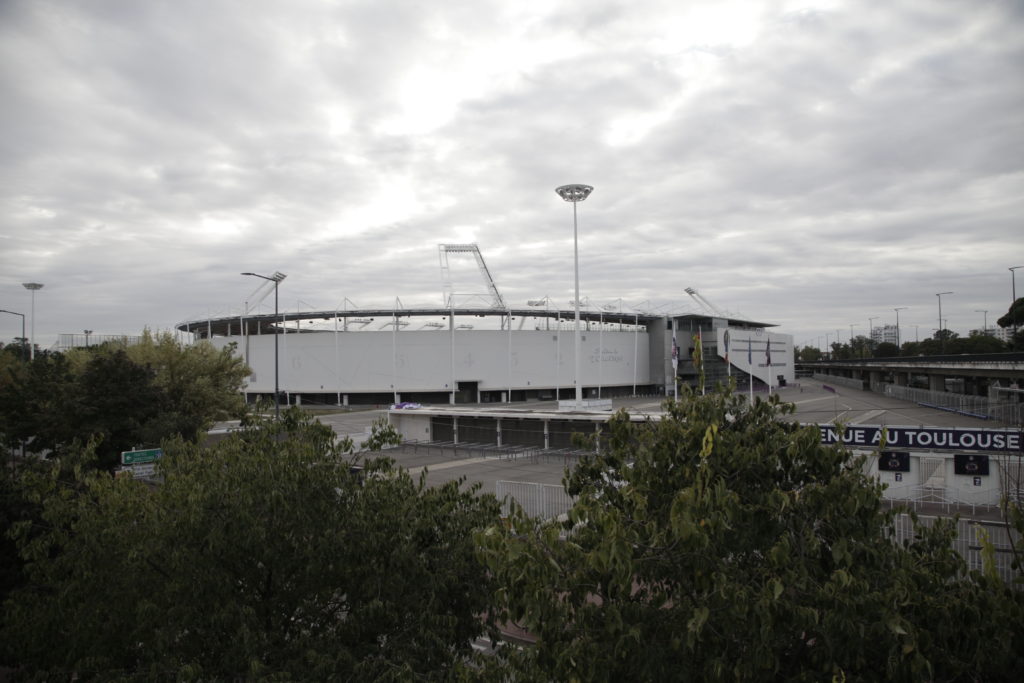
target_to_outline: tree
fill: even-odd
[[[250,371],[230,347],[218,351],[207,342],[182,347],[169,333],[155,336],[146,331],[137,345],[110,344],[37,357],[34,361],[11,366],[0,379],[0,434],[9,446],[25,443],[29,452],[59,456],[90,439],[100,437],[95,465],[110,470],[119,463],[119,453],[136,445],[157,446],[162,439],[177,436],[198,441],[214,421],[241,416],[246,408],[240,391]]]
[[[471,655],[470,640],[484,631],[493,588],[475,556],[472,532],[497,520],[497,500],[461,489],[458,480],[430,490],[385,458],[353,456],[350,440],[336,445],[334,432],[291,409],[279,423],[255,423],[206,451],[181,439],[167,445],[159,467],[165,481],[153,489],[133,480],[95,471],[82,477],[82,491],[54,488],[45,477],[32,484],[44,501],[43,528],[34,539],[21,527],[21,552],[28,560],[28,582],[8,603],[0,637],[4,654],[39,676],[151,679],[174,677],[216,679],[380,680],[439,679],[450,677]],[[395,432],[378,426],[374,437],[377,443],[393,441]]]
[[[242,358],[236,356],[234,344],[218,350],[206,340],[187,346],[183,345],[167,332],[155,335],[146,330],[138,343],[127,346],[124,350],[132,361],[153,371],[155,385],[164,391],[164,402],[160,416],[161,423],[157,436],[179,434],[189,440],[198,439],[216,421],[240,417],[246,410],[241,390],[251,372]]]
[[[844,449],[821,446],[817,428],[804,428],[784,418],[793,409],[774,400],[749,407],[741,397],[725,392],[667,402],[665,420],[634,425],[622,412],[613,418],[609,437],[600,454],[581,463],[564,481],[576,501],[564,521],[537,521],[514,510],[506,526],[494,526],[478,536],[484,558],[501,585],[506,617],[526,628],[539,639],[533,648],[506,650],[495,677],[530,680],[955,680],[1014,680],[1024,664],[1024,598],[990,576],[967,575],[962,559],[951,549],[952,524],[918,529],[917,541],[898,547],[887,538],[892,515],[880,502],[881,485],[863,474],[863,461]]]
[[[1002,316],[997,320],[997,324],[1001,327],[1017,327],[1024,326],[1024,296],[1015,300],[1011,305],[1006,314]]]
[[[799,362],[810,362],[822,360],[822,353],[818,348],[810,346],[806,346],[796,350],[795,348],[795,360]]]
[[[889,358],[898,356],[900,352],[899,346],[891,342],[881,342],[874,348],[874,357],[883,358]]]

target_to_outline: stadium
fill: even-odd
[[[397,297],[391,307],[348,308],[336,310],[266,311],[260,307],[286,275],[253,275],[264,280],[239,313],[178,323],[177,329],[195,339],[207,339],[220,349],[231,344],[252,370],[245,392],[249,401],[273,397],[276,382],[283,404],[377,405],[407,402],[438,404],[504,403],[574,398],[576,368],[575,305],[546,299],[528,301],[526,306],[512,306],[500,295],[477,245],[439,245],[445,305],[405,308]],[[794,380],[792,336],[768,330],[773,324],[735,317],[715,307],[691,287],[685,291],[697,305],[697,312],[622,310],[622,305],[594,305],[585,299],[580,302],[579,384],[589,407],[598,407],[614,396],[671,395],[678,385],[698,386],[702,374],[707,388],[734,377],[740,390],[765,391]],[[474,258],[487,291],[460,295],[452,280],[452,260]]]

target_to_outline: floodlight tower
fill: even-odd
[[[281,281],[286,278],[285,274],[276,271],[272,276],[267,276],[252,272],[244,272],[240,275],[256,277],[272,283],[275,299],[274,359],[275,387],[275,420],[280,420],[280,401],[279,378],[279,350],[278,339],[280,334],[280,330],[276,328],[279,319],[278,296],[278,287]]]
[[[580,308],[579,275],[578,240],[577,204],[587,198],[593,190],[592,186],[580,184],[570,184],[557,187],[554,191],[565,201],[573,203],[574,245],[574,309],[575,313],[574,334],[575,376],[574,380],[575,392],[575,406],[578,411],[582,408],[582,388],[580,383],[581,363]]]
[[[30,343],[30,360],[34,360],[34,328],[35,324],[34,301],[36,291],[42,289],[44,285],[40,283],[31,282],[22,284],[27,289],[31,291],[31,319],[30,332],[31,336]]]

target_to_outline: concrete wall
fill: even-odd
[[[477,382],[480,390],[572,387],[574,367],[573,331],[562,330],[472,330],[451,332],[447,330],[418,330],[414,331],[320,332],[278,335],[280,388],[291,393],[314,393],[325,392],[358,393],[389,392],[394,384],[401,391],[449,391],[451,382]],[[582,333],[582,383],[587,386],[626,386],[651,384],[650,341],[647,332],[593,330]],[[247,391],[257,393],[274,391],[274,335],[216,337],[211,340],[217,348],[236,342],[238,352],[254,370]]]

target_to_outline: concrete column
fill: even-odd
[[[459,444],[458,431],[458,422],[459,418],[455,415],[453,418],[453,439],[452,439],[455,444]]]
[[[943,375],[935,374],[928,374],[929,390],[939,392],[945,392],[945,378]]]
[[[899,372],[894,372],[893,374],[894,384],[898,386],[909,386],[909,373]]]
[[[502,418],[496,418],[496,445],[499,447],[503,445],[502,438]]]
[[[546,450],[550,448],[550,444],[549,421],[544,419],[543,424],[543,431],[544,449]]]

